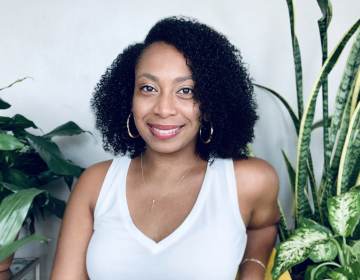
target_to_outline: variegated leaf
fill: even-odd
[[[331,236],[331,232],[327,228],[322,226],[311,220],[307,219],[303,219],[301,222],[301,226],[295,230],[292,236],[290,236],[288,240],[282,243],[278,246],[276,255],[275,262],[272,272],[273,278],[276,279],[285,271],[296,264],[303,262],[309,255],[312,247],[316,244],[320,244],[328,241]]]
[[[330,224],[334,232],[344,237],[350,236],[359,222],[360,216],[360,193],[358,189],[356,189],[340,195],[332,197],[328,199],[328,215]]]
[[[310,252],[309,257],[312,261],[316,263],[328,261],[331,261],[335,259],[337,255],[337,248],[335,244],[330,240],[328,242],[321,244],[316,244],[312,247]]]

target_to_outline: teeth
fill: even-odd
[[[154,127],[153,126],[153,130],[159,134],[162,135],[172,135],[176,133],[179,129],[179,128],[172,129],[168,130],[164,130],[158,129]]]

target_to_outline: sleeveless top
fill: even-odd
[[[93,233],[88,246],[86,256],[86,264],[88,275],[92,280],[110,280],[114,279],[137,280],[144,279],[155,280],[234,280],[244,253],[247,241],[246,228],[242,219],[239,208],[233,160],[216,158],[212,164],[208,163],[203,182],[195,203],[190,213],[175,231],[157,243],[139,230],[132,221],[126,199],[126,178],[131,159],[127,155],[114,158],[105,176],[94,211],[94,220]]]

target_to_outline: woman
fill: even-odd
[[[130,45],[115,60],[102,77],[95,90],[91,104],[96,116],[96,126],[102,132],[105,149],[118,156],[112,160],[98,163],[86,169],[75,186],[68,203],[61,230],[51,279],[218,279],[234,279],[238,270],[240,279],[264,279],[264,268],[276,238],[276,225],[279,216],[277,207],[278,177],[273,167],[264,160],[248,156],[247,144],[252,141],[254,125],[257,119],[252,85],[238,50],[221,34],[191,18],[181,17],[169,17],[160,21],[150,30],[143,43]]]

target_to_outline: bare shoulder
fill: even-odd
[[[104,161],[98,162],[94,164],[85,169],[85,170],[81,175],[78,180],[74,188],[73,193],[81,193],[81,197],[86,197],[89,203],[90,208],[93,209],[95,205],[96,201],[102,185],[107,172],[113,160],[108,160]]]
[[[277,173],[275,169],[271,164],[264,160],[260,158],[254,157],[249,157],[248,159],[234,160],[234,168],[236,177],[237,185],[239,192],[246,197],[254,202],[257,202],[269,200],[273,200],[277,198],[279,187],[279,179]]]

